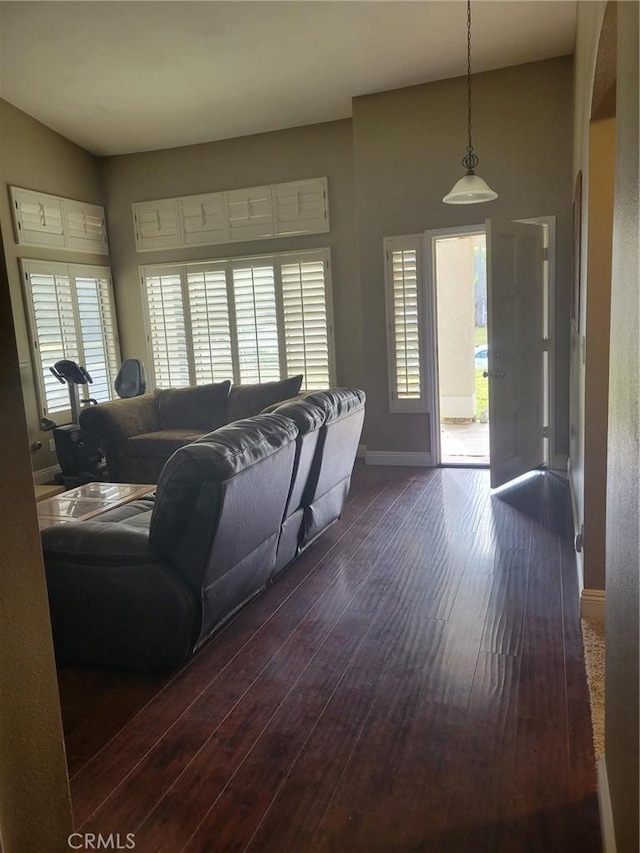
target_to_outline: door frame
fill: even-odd
[[[426,398],[429,415],[432,466],[442,466],[442,453],[440,427],[439,378],[436,277],[434,242],[437,238],[486,234],[485,221],[479,224],[427,230],[423,235],[424,257],[424,282],[426,373]],[[566,466],[556,464],[554,426],[555,404],[555,269],[556,219],[555,215],[514,220],[520,222],[544,226],[546,255],[545,280],[545,306],[544,331],[549,339],[546,384],[546,406],[548,435],[545,452],[545,463],[548,467],[561,469]]]

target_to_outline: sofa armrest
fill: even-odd
[[[42,548],[45,560],[51,559],[67,563],[91,565],[139,564],[147,563],[154,558],[150,548],[148,530],[122,524],[111,524],[90,520],[82,522],[56,525],[41,531]]]
[[[122,477],[126,475],[126,466],[123,464],[126,456],[127,441],[129,437],[149,432],[156,432],[159,428],[159,415],[156,394],[147,394],[142,396],[103,403],[83,409],[79,417],[79,424],[83,430],[98,435],[105,456],[111,481],[122,481]]]
[[[142,396],[103,403],[83,409],[79,418],[80,426],[86,431],[99,435],[101,439],[110,439],[119,444],[125,442],[131,436],[156,431],[160,429],[157,401],[155,393]]]

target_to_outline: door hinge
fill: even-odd
[[[543,340],[543,346],[542,348],[544,352],[549,352],[550,348],[550,339],[549,337],[545,337],[541,340]]]
[[[546,245],[542,250],[542,257],[543,261],[548,261],[549,259],[549,249]]]
[[[549,438],[549,428],[548,426],[544,426],[542,432],[543,439],[544,438]]]

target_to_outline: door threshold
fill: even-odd
[[[480,462],[455,462],[443,461],[436,467],[445,468],[465,468],[484,469],[489,470],[491,464]]]

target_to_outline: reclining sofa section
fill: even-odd
[[[56,654],[60,662],[87,663],[141,669],[172,668],[187,659],[220,626],[340,516],[346,498],[364,415],[364,393],[351,388],[316,393],[277,407],[277,411],[233,422],[176,451],[162,470],[155,498],[140,500],[115,509],[89,521],[43,529],[42,536]]]

